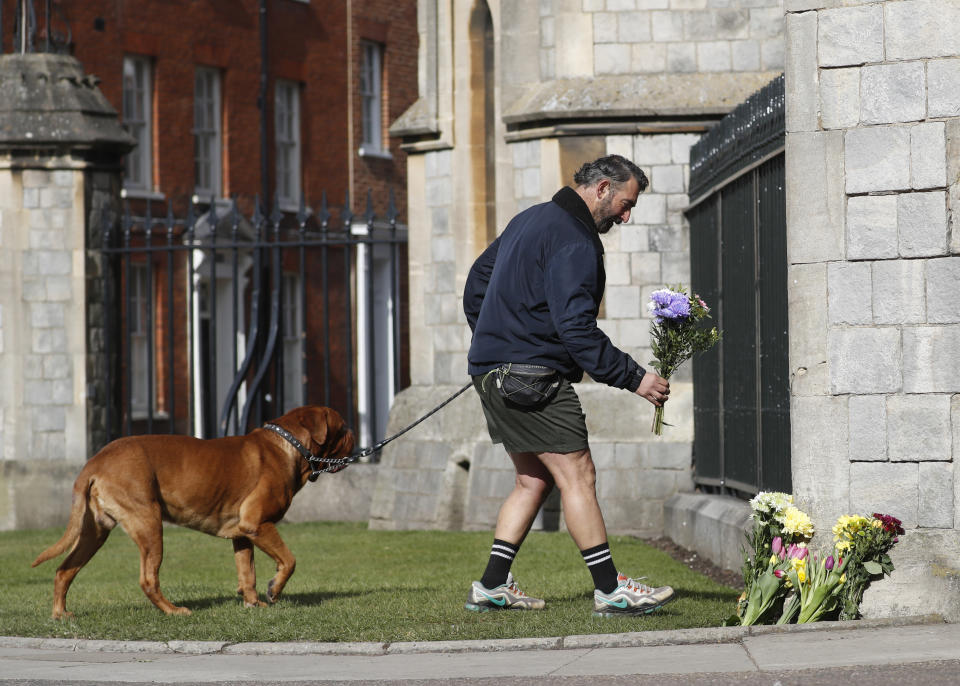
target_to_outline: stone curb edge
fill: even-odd
[[[0,648],[145,654],[226,655],[310,655],[369,656],[401,654],[490,652],[638,647],[704,644],[736,643],[748,638],[774,634],[819,631],[842,631],[939,624],[946,623],[941,615],[928,615],[826,622],[801,625],[734,627],[716,627],[614,634],[573,635],[564,637],[380,643],[376,642],[257,642],[235,643],[220,641],[132,641],[27,637],[0,637]]]

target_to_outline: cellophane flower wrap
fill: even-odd
[[[874,513],[871,518],[860,515],[842,515],[833,528],[835,553],[848,559],[846,584],[841,598],[840,619],[856,619],[859,615],[859,606],[866,588],[871,581],[891,573],[895,569],[888,552],[904,533],[901,520],[889,515]]]
[[[710,318],[710,308],[697,294],[689,295],[682,286],[671,286],[652,292],[648,306],[654,320],[651,329],[653,359],[650,364],[662,378],[669,379],[681,364],[692,357],[695,353],[707,351],[719,341],[720,333],[716,327],[706,328],[701,322]],[[652,432],[661,436],[663,424],[663,406],[655,408]]]
[[[738,601],[737,614],[741,626],[759,623],[775,615],[789,591],[787,570],[795,567],[803,561],[807,554],[806,543],[814,535],[814,527],[808,515],[794,506],[792,495],[780,492],[764,492],[757,494],[750,502],[753,525],[746,536],[748,545],[742,549],[744,561],[742,569],[745,590]]]

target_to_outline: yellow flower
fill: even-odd
[[[842,574],[838,582],[839,585],[842,585],[846,580],[846,573]]]
[[[872,524],[873,528],[881,528],[883,524],[882,521],[876,519],[872,521]]]
[[[791,557],[790,561],[792,569],[797,571],[801,571],[805,569],[805,565],[806,559],[792,558]]]
[[[835,544],[835,548],[838,553],[843,553],[849,550],[852,544],[848,541],[842,541]]]
[[[779,560],[778,556],[774,554],[775,555],[771,555],[769,562],[772,566],[777,564]]]
[[[797,508],[793,506],[789,506],[783,511],[781,520],[784,533],[797,534],[809,538],[814,534],[814,527],[808,515]]]
[[[806,575],[804,570],[800,569],[799,571],[798,569],[798,579],[800,583],[804,583],[806,579]]]

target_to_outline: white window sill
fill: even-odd
[[[143,199],[159,201],[165,200],[166,196],[161,192],[142,189],[124,187],[121,191],[121,198],[139,199]]]
[[[377,150],[367,147],[361,146],[358,151],[359,156],[364,157],[368,157],[380,159],[391,160],[394,158],[388,150]]]

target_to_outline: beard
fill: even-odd
[[[608,199],[600,201],[592,215],[599,234],[604,234],[610,231],[616,222],[619,215],[615,214],[611,215],[612,199],[608,195]]]

